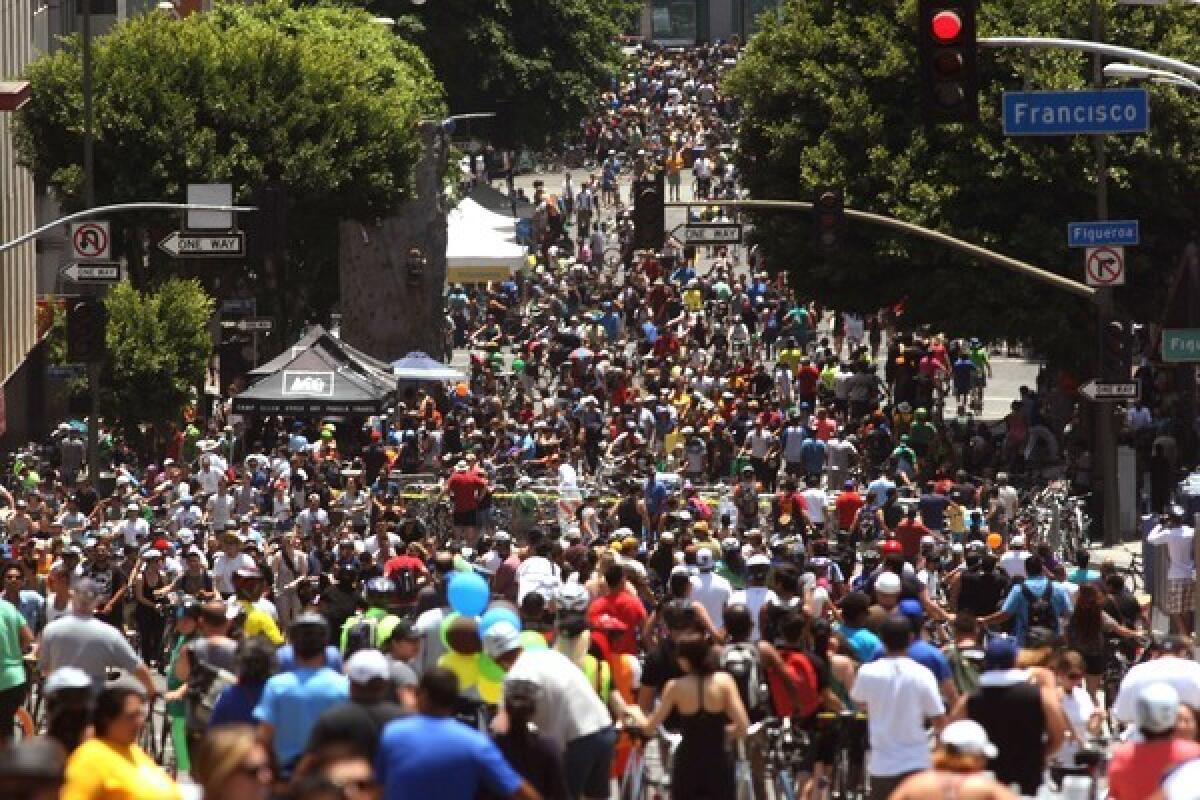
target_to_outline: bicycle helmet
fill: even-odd
[[[570,612],[585,613],[590,602],[590,595],[586,588],[578,584],[565,584],[558,590],[558,605],[560,612]]]
[[[396,591],[396,585],[391,579],[384,577],[376,577],[367,581],[364,590],[364,596],[369,604],[383,604],[389,602],[392,598]]]

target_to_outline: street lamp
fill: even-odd
[[[1200,0],[1116,0],[1118,5],[1135,6],[1157,6],[1180,5],[1200,6]]]
[[[1200,83],[1167,70],[1155,69],[1127,63],[1111,63],[1104,67],[1104,77],[1129,80],[1140,80],[1176,86],[1200,93]]]

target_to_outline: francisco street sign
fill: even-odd
[[[1062,91],[1005,92],[1003,99],[1003,131],[1009,136],[1138,133],[1148,131],[1149,114],[1147,89],[1142,88]]]
[[[159,243],[160,248],[174,257],[240,257],[245,254],[243,233],[215,234],[198,234],[187,232],[175,231]]]
[[[1079,387],[1079,392],[1095,402],[1110,401],[1135,400],[1139,397],[1139,384],[1135,382],[1121,383],[1098,383],[1093,380]]]
[[[47,377],[53,380],[61,380],[77,378],[85,375],[87,371],[87,365],[78,363],[55,365],[48,366],[46,371]]]
[[[735,244],[741,243],[742,231],[742,226],[738,224],[704,223],[693,223],[685,226],[683,233],[683,244],[698,245]]]
[[[74,282],[81,283],[114,284],[120,282],[122,275],[122,268],[120,262],[102,261],[89,261],[85,262],[71,262],[60,269],[60,275]]]
[[[1164,329],[1162,335],[1161,357],[1163,362],[1178,363],[1200,363],[1200,329],[1196,328],[1189,329]]]
[[[1123,220],[1119,221],[1079,222],[1068,223],[1068,247],[1093,247],[1105,245],[1126,246],[1135,246],[1139,244],[1139,222],[1135,220]]]

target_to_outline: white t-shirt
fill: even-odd
[[[1070,766],[1075,764],[1075,755],[1088,741],[1087,726],[1095,710],[1095,705],[1085,688],[1077,685],[1070,693],[1063,693],[1062,706],[1072,736],[1065,739],[1055,758],[1061,764]]]
[[[536,591],[543,595],[548,601],[555,597],[558,589],[561,585],[561,569],[543,556],[534,556],[525,560],[517,569],[518,587],[518,605],[530,591]]]
[[[213,494],[217,491],[219,480],[224,477],[224,473],[212,464],[206,469],[202,469],[197,472],[195,477],[201,488],[204,493],[209,495]]]
[[[717,630],[724,628],[723,611],[733,594],[732,586],[727,579],[710,571],[702,571],[692,579],[693,586],[691,598],[700,603],[705,609]]]
[[[131,520],[127,518],[122,521],[118,527],[119,532],[121,533],[127,545],[136,546],[139,542],[139,538],[149,536],[149,526],[145,519],[138,517]]]
[[[801,494],[805,501],[809,517],[813,524],[819,528],[825,525],[826,506],[828,499],[825,491],[818,487],[806,488]]]
[[[745,440],[752,457],[761,459],[766,458],[774,441],[774,436],[769,432],[764,429],[763,431],[751,430],[747,435]]]
[[[221,530],[232,517],[236,502],[234,496],[227,493],[223,495],[215,494],[208,499],[207,510],[210,516],[210,524],[214,530]]]
[[[861,705],[865,704],[868,716],[870,750],[868,761],[869,775],[890,776],[930,768],[931,762],[929,739],[925,727],[926,720],[944,714],[945,708],[934,676],[928,669],[906,656],[884,658],[861,666],[851,693],[852,700]]]
[[[1186,580],[1194,577],[1193,552],[1194,529],[1188,526],[1168,527],[1158,525],[1146,537],[1147,542],[1154,545],[1166,544],[1170,562],[1167,576],[1169,580]]]
[[[1032,555],[1029,551],[1023,549],[1019,550],[1011,550],[1004,553],[1000,558],[998,562],[998,566],[1006,571],[1011,578],[1015,578],[1019,577],[1023,578],[1027,577],[1025,565],[1025,559]]]
[[[758,641],[761,637],[758,621],[761,608],[768,603],[779,604],[778,596],[771,590],[765,587],[750,586],[733,594],[731,603],[740,603],[746,605],[754,624],[751,636],[751,641]]]
[[[215,588],[224,595],[231,595],[234,591],[232,580],[235,571],[244,566],[248,567],[253,565],[253,561],[248,555],[240,553],[231,557],[222,552],[216,555],[212,572]]]
[[[1181,702],[1193,708],[1200,708],[1200,663],[1187,659],[1172,657],[1162,657],[1132,667],[1121,682],[1112,710],[1117,719],[1127,724],[1134,724],[1137,698],[1143,689],[1151,683],[1166,682],[1178,691]]]
[[[511,681],[527,681],[539,687],[541,691],[533,720],[541,733],[562,745],[597,732],[613,724],[608,711],[579,667],[557,650],[524,651],[506,675],[505,684]]]

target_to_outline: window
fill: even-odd
[[[694,43],[698,37],[698,9],[696,0],[652,0],[651,6],[652,18],[652,38],[656,40],[686,40]]]

